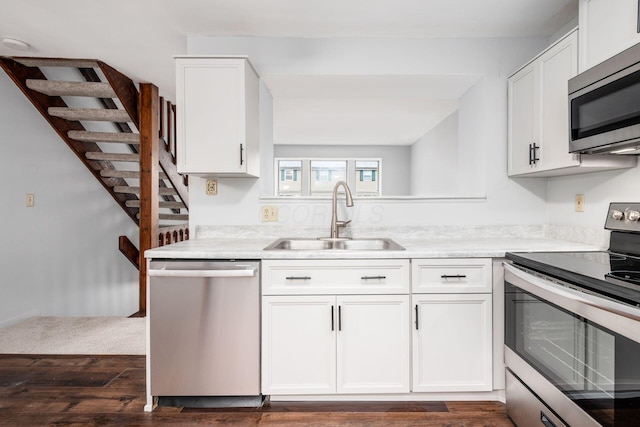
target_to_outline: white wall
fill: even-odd
[[[481,189],[482,199],[358,201],[348,214],[361,224],[385,225],[544,224],[546,211],[546,183],[541,180],[512,180],[506,177],[506,79],[510,74],[545,48],[548,41],[544,39],[444,39],[398,38],[380,39],[372,38],[314,39],[247,37],[193,37],[188,39],[188,54],[247,55],[262,76],[274,74],[395,75],[420,74],[456,74],[475,75],[478,79],[468,103],[473,118],[461,125],[460,134],[473,149],[464,160],[473,171],[465,182],[471,192]],[[285,201],[260,199],[253,179],[227,179],[219,181],[219,195],[212,198],[203,197],[204,186],[197,182],[190,186],[190,226],[226,224],[233,225],[259,224],[259,208],[262,203],[279,206],[279,221],[284,224],[325,225],[330,219],[330,201]],[[265,178],[272,182],[271,175],[262,175],[261,183]]]
[[[555,225],[569,225],[591,227],[602,229],[607,215],[609,203],[614,202],[640,202],[640,191],[638,185],[640,181],[640,166],[631,169],[552,178],[548,178],[548,188],[547,223]],[[584,212],[575,212],[574,204],[575,194],[585,194],[585,205]]]
[[[451,171],[458,171],[458,111],[450,115],[411,146],[411,153],[410,162],[411,166],[410,195],[428,194],[458,194],[458,174]]]
[[[3,71],[0,71],[0,124],[2,147],[0,166],[3,206],[0,212],[3,241],[0,257],[2,276],[0,283],[0,327],[32,315],[130,315],[138,310],[137,272],[118,250],[118,235],[128,235],[132,241],[137,242],[137,227],[46,122]],[[25,193],[35,193],[35,208],[25,208]]]

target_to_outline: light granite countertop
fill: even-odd
[[[501,237],[455,238],[392,238],[406,250],[391,251],[363,250],[359,251],[331,250],[271,250],[267,251],[263,249],[277,239],[271,237],[249,238],[236,238],[202,237],[149,250],[144,253],[147,258],[164,259],[311,259],[406,258],[468,258],[472,257],[497,258],[503,257],[506,252],[587,251],[603,250],[599,246],[562,240],[543,238]]]

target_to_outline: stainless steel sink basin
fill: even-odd
[[[340,238],[336,239],[326,238],[313,239],[309,238],[282,238],[277,240],[265,248],[265,250],[306,250],[310,251],[317,250],[347,250],[366,251],[373,250],[377,251],[398,250],[404,250],[405,248],[389,238],[376,238],[348,239]]]

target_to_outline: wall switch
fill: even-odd
[[[206,194],[209,195],[216,195],[217,193],[217,181],[213,179],[207,179],[206,182]]]
[[[34,207],[34,194],[26,194],[26,200],[25,198],[26,206],[27,207]]]
[[[582,194],[576,194],[575,197],[575,211],[578,212],[584,212],[584,202],[585,204],[584,195]]]
[[[278,210],[277,206],[262,206],[261,209],[261,218],[262,222],[277,222],[278,220]]]

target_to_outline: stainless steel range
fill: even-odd
[[[609,251],[600,252],[507,253],[505,266],[505,362],[507,366],[507,413],[518,426],[640,426],[640,203],[611,203],[604,228],[612,230]]]

